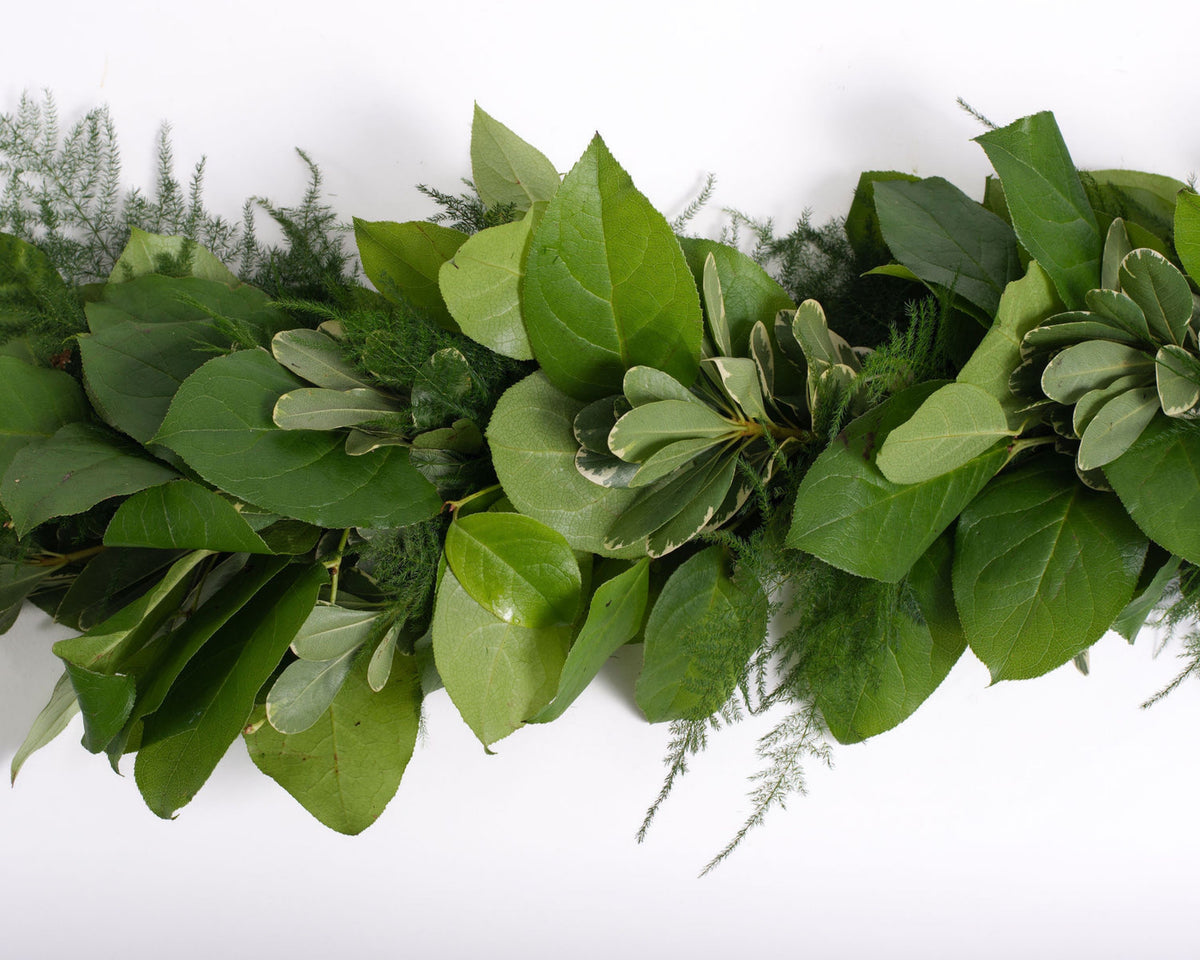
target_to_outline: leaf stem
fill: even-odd
[[[325,564],[331,572],[330,597],[329,601],[332,606],[336,604],[341,563],[350,532],[350,527],[343,530],[334,558]]]

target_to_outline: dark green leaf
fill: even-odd
[[[920,180],[916,175],[892,171],[865,171],[860,176],[845,223],[846,235],[856,256],[862,264],[877,265],[892,258],[880,228],[879,218],[875,209],[875,183],[895,180],[910,182]]]
[[[467,238],[467,233],[418,220],[404,223],[366,221],[354,218],[354,231],[365,274],[378,291],[389,300],[409,303],[425,311],[439,323],[451,329],[456,327],[439,290],[438,277],[442,264],[451,259]]]
[[[78,383],[67,373],[57,370],[32,366],[12,357],[0,356],[0,408],[3,412],[3,424],[0,428],[0,477],[19,451],[31,441],[47,439],[65,424],[86,419],[89,413],[89,406]]]
[[[108,546],[145,547],[162,549],[207,550],[222,552],[271,553],[271,549],[251,527],[232,503],[201,485],[185,480],[178,480],[138,492],[121,504],[106,530],[103,543]]]
[[[1190,190],[1178,194],[1174,215],[1174,241],[1180,260],[1188,274],[1195,282],[1200,283],[1200,196]]]

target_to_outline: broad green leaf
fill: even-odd
[[[140,451],[107,430],[85,422],[64,425],[49,438],[29,443],[16,454],[0,482],[0,496],[20,537],[46,520],[82,513],[103,500],[132,493],[177,477],[176,473],[164,464],[147,458]]]
[[[473,183],[481,199],[489,207],[510,203],[518,210],[528,209],[534,203],[551,200],[558,189],[560,178],[552,162],[539,151],[489,115],[475,104],[470,149]]]
[[[851,246],[860,262],[866,264],[879,264],[892,258],[880,229],[879,218],[875,209],[875,183],[899,180],[910,182],[920,180],[916,175],[892,171],[865,171],[860,175],[851,205],[846,217],[844,228]]]
[[[197,277],[173,277],[151,274],[125,282],[108,284],[103,287],[100,300],[87,303],[85,308],[90,330],[94,334],[115,324],[133,321],[147,325],[223,319],[234,322],[246,333],[253,335],[257,341],[265,345],[275,333],[294,324],[286,314],[272,303],[270,297],[261,290],[246,284],[231,287],[224,283]]]
[[[1094,470],[1116,459],[1130,447],[1160,409],[1160,404],[1156,388],[1152,387],[1130,389],[1109,399],[1096,411],[1080,437],[1077,461],[1080,471]]]
[[[222,283],[231,287],[239,285],[237,277],[209,251],[194,240],[181,236],[167,236],[150,233],[132,226],[129,240],[115,264],[108,279],[109,283],[125,282],[149,274],[162,274],[174,277],[194,277]]]
[[[1179,571],[1182,562],[1179,557],[1167,554],[1159,548],[1153,548],[1150,554],[1159,553],[1158,562],[1152,566],[1150,557],[1144,569],[1134,597],[1113,623],[1110,628],[1132,643],[1155,609],[1163,599],[1168,587]],[[1147,568],[1154,574],[1147,579]]]
[[[648,537],[673,520],[698,498],[704,497],[718,479],[728,457],[722,457],[722,450],[714,448],[696,458],[686,469],[656,485],[639,489],[637,498],[612,525],[606,539],[606,546],[614,551],[645,542],[649,551]]]
[[[1182,347],[1169,344],[1160,348],[1156,356],[1155,371],[1157,389],[1163,411],[1169,416],[1194,416],[1196,408],[1200,403],[1200,360]]]
[[[118,509],[105,531],[104,542],[106,546],[145,547],[163,549],[206,550],[217,552],[271,553],[271,549],[251,527],[232,503],[201,485],[185,480],[177,480],[142,491],[128,498]]]
[[[103,751],[109,742],[123,727],[135,702],[135,681],[133,677],[125,674],[109,674],[85,669],[67,661],[66,667],[83,719],[84,733],[81,744],[93,754]]]
[[[1152,250],[1138,249],[1130,253],[1122,262],[1119,273],[1121,289],[1143,310],[1149,328],[1159,339],[1180,345],[1184,345],[1193,311],[1194,303],[1190,287],[1184,275],[1162,255]]]
[[[705,638],[739,634],[765,636],[767,607],[765,595],[759,596],[747,623],[737,622],[744,610],[736,603],[738,590],[730,578],[722,549],[709,546],[686,561],[671,575],[655,602],[645,627],[644,667],[635,687],[636,702],[651,723],[677,719],[701,719],[721,708],[731,694],[751,652],[725,641],[716,651],[704,645]]]
[[[201,477],[229,494],[288,517],[329,528],[399,526],[425,519],[438,513],[442,503],[435,490],[409,463],[407,448],[391,446],[356,457],[345,454],[341,433],[280,430],[270,419],[277,397],[301,384],[264,350],[244,350],[207,362],[180,387],[156,440],[177,452]]]
[[[568,653],[553,702],[532,717],[531,722],[544,723],[556,719],[574,702],[596,675],[607,659],[639,632],[644,621],[649,589],[649,559],[635,562],[628,570],[602,583],[593,596],[585,623]]]
[[[1153,374],[1154,362],[1144,351],[1128,345],[1105,340],[1094,340],[1076,344],[1058,353],[1047,365],[1041,377],[1041,386],[1046,396],[1060,403],[1073,404],[1089,391],[1107,386],[1120,377]]]
[[[884,238],[895,259],[924,281],[950,290],[979,309],[988,319],[994,315],[1006,284],[1022,275],[1013,228],[944,179],[936,177],[914,182],[898,181],[877,182],[874,189],[875,207]]]
[[[69,724],[71,720],[80,710],[69,676],[65,671],[57,681],[49,700],[35,719],[30,729],[12,759],[10,767],[10,782],[14,783],[17,776],[29,756],[55,739]]]
[[[499,619],[517,626],[540,628],[571,624],[575,619],[580,605],[581,573],[571,547],[561,534],[531,517],[510,513],[478,513],[455,519],[447,530],[445,542],[446,560],[462,588],[478,603]]]
[[[1180,261],[1193,281],[1200,283],[1200,195],[1189,190],[1178,193],[1174,216],[1174,242]]]
[[[629,462],[641,462],[667,445],[682,439],[699,438],[718,439],[739,434],[738,427],[707,406],[680,400],[661,400],[635,407],[619,419],[609,435],[609,446],[613,453]]]
[[[976,137],[1002,181],[1016,237],[1053,280],[1067,309],[1081,309],[1087,291],[1099,286],[1103,236],[1052,113],[1042,112]]]
[[[1129,225],[1163,238],[1171,237],[1177,193],[1188,188],[1186,184],[1172,177],[1132,170],[1109,169],[1080,172],[1081,180],[1101,228],[1106,228],[1108,219],[1124,218],[1130,221]]]
[[[294,638],[291,646],[294,653],[302,659],[313,661],[326,661],[338,658],[358,648],[378,630],[380,614],[375,610],[355,610],[332,605],[318,605],[312,611]]]
[[[704,402],[689,389],[668,374],[654,368],[645,366],[633,366],[624,375],[622,388],[626,400],[634,407],[663,400],[675,400],[688,402],[703,406]]]
[[[282,331],[274,336],[271,342],[272,353],[278,362],[304,380],[317,386],[335,390],[349,390],[371,386],[369,380],[361,374],[345,359],[342,348],[335,339],[318,330],[295,329]]]
[[[1127,452],[1104,468],[1105,475],[1127,511],[1144,533],[1167,550],[1193,563],[1200,563],[1200,431],[1196,423],[1163,417],[1154,419]]]
[[[297,659],[285,667],[268,692],[265,707],[268,723],[284,735],[300,733],[314,725],[329,708],[355,663],[359,648],[354,647],[335,658],[321,661]]]
[[[238,613],[238,620],[254,626],[246,631],[223,630],[191,659],[168,693],[161,707],[146,719],[142,743],[135,765],[135,779],[148,807],[160,817],[169,818],[190,801],[243,728],[253,708],[256,694],[271,674],[314,605],[319,589],[328,577],[323,566],[296,566],[279,574]]]
[[[77,382],[68,374],[58,370],[33,366],[12,357],[0,356],[0,407],[3,411],[3,422],[0,426],[0,477],[19,451],[31,441],[48,439],[63,425],[88,418],[89,406]]]
[[[406,302],[426,312],[442,326],[457,329],[443,299],[437,282],[441,265],[451,259],[468,237],[464,232],[421,221],[400,223],[386,222],[370,222],[355,218],[353,222],[356,240],[364,272],[376,289],[387,299],[398,302]]]
[[[277,427],[289,430],[333,430],[379,420],[398,420],[400,412],[396,405],[378,391],[370,388],[358,388],[347,390],[334,390],[322,388],[300,388],[282,395],[275,404],[272,417]]]
[[[995,481],[961,513],[956,535],[953,579],[956,602],[971,650],[988,666],[993,681],[1039,676],[1066,662],[1098,640],[1131,599],[1146,550],[1146,540],[1112,496],[1091,491],[1052,458],[1042,458]]]
[[[525,323],[533,351],[548,378],[563,391],[580,399],[593,399],[618,392],[626,369],[639,364],[657,367],[689,385],[696,375],[702,330],[699,297],[691,273],[668,223],[637,190],[598,136],[563,182],[534,233],[527,258],[522,294]]]
[[[512,733],[548,704],[555,695],[573,631],[570,626],[530,628],[503,621],[472,599],[450,569],[445,570],[439,587],[432,623],[433,650],[437,668],[449,696],[466,723],[486,747]]]
[[[1004,464],[1007,456],[1003,448],[992,449],[956,470],[922,483],[896,484],[885,478],[874,462],[880,442],[897,426],[904,423],[939,384],[932,383],[915,386],[897,395],[849,425],[814,462],[799,488],[787,545],[814,554],[826,562],[856,575],[891,582],[900,580],[927,549]]]
[[[573,549],[612,556],[603,541],[611,525],[637,496],[637,491],[595,485],[578,473],[574,461],[579,446],[573,434],[573,421],[584,405],[562,393],[539,371],[508,389],[498,402],[486,430],[496,473],[508,496],[520,512],[536,519],[563,534]],[[645,553],[640,545],[622,552],[627,557]]]
[[[471,236],[439,270],[439,286],[449,311],[463,333],[497,353],[520,360],[531,360],[533,356],[522,315],[519,286],[524,275],[524,258],[536,216],[533,211],[522,220],[485,229]]]
[[[999,400],[982,388],[969,383],[956,382],[943,386],[930,395],[910,418],[888,434],[877,456],[876,466],[890,482],[901,484],[925,481],[960,467],[987,451],[1001,439],[1012,434],[1005,411]]]
[[[282,735],[265,722],[245,735],[248,751],[256,766],[282,786],[322,824],[344,834],[356,835],[374,823],[395,793],[415,746],[419,727],[421,691],[414,657],[398,656],[389,682],[380,692],[373,692],[366,680],[366,665],[361,663],[349,675],[327,711],[302,734]]]

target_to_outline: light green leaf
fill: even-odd
[[[609,446],[613,453],[629,462],[641,462],[667,445],[681,439],[704,438],[715,440],[736,435],[740,428],[706,406],[682,400],[660,400],[635,407],[620,418],[610,433]]]
[[[67,661],[66,667],[83,719],[84,733],[81,744],[90,752],[98,753],[105,749],[110,740],[123,728],[135,701],[135,682],[133,677],[122,674],[109,674],[89,670]]]
[[[1130,389],[1109,399],[1093,416],[1081,436],[1077,459],[1079,469],[1083,471],[1094,470],[1116,459],[1130,447],[1160,409],[1159,398],[1155,387]]]
[[[1167,416],[1178,417],[1183,416],[1194,417],[1200,401],[1200,360],[1182,347],[1169,344],[1159,349],[1155,362],[1156,384],[1163,411]]]
[[[473,183],[484,203],[491,208],[501,204],[512,204],[519,210],[528,209],[533,203],[551,200],[558,189],[560,180],[554,165],[540,152],[485,112],[475,104],[470,149]]]
[[[238,278],[208,250],[191,239],[181,236],[167,236],[150,233],[132,226],[129,241],[116,262],[108,279],[109,283],[125,282],[147,274],[164,274],[175,277],[188,276],[222,283],[231,287],[239,285]]]
[[[757,365],[753,359],[741,357],[720,357],[701,361],[703,365],[709,366],[717,373],[722,389],[739,413],[747,420],[765,421],[769,419],[767,415]]]
[[[446,306],[439,289],[438,278],[441,265],[451,259],[468,237],[463,232],[422,221],[401,222],[370,222],[355,218],[353,222],[356,240],[364,272],[376,289],[386,298],[395,302],[406,302],[426,312],[441,325],[453,330],[456,326]]]
[[[1099,286],[1101,277],[1102,236],[1092,209],[1052,113],[1042,112],[976,137],[1002,180],[1016,237],[1053,280],[1067,309],[1081,309],[1087,291]]]
[[[177,394],[156,440],[173,449],[206,480],[228,493],[263,508],[319,526],[332,528],[406,525],[436,515],[442,504],[434,488],[409,463],[407,448],[391,446],[355,458],[344,453],[344,438],[336,432],[285,431],[275,427],[270,415],[278,396],[301,385],[264,350],[243,350],[208,362],[187,380]]]
[[[282,395],[274,406],[272,418],[277,427],[288,430],[333,430],[378,420],[399,419],[400,412],[396,405],[376,390],[369,388],[358,388],[347,390],[333,390],[322,388],[299,388]]]
[[[1077,401],[1072,412],[1072,426],[1077,437],[1082,435],[1090,423],[1092,419],[1107,402],[1120,394],[1132,389],[1148,385],[1146,378],[1138,376],[1130,376],[1120,378],[1107,386],[1091,390]]]
[[[598,136],[563,182],[534,232],[526,263],[523,297],[525,323],[533,351],[547,376],[564,392],[581,399],[594,399],[619,391],[625,370],[637,364],[654,365],[687,385],[694,379],[699,359],[702,320],[697,289],[678,244],[666,221],[636,189]]]
[[[265,708],[268,722],[280,733],[289,734],[300,733],[314,725],[329,708],[353,667],[358,650],[355,646],[334,659],[321,661],[298,659],[289,664],[278,677],[268,693]]]
[[[1174,215],[1174,241],[1180,260],[1188,274],[1195,282],[1200,283],[1200,196],[1189,189],[1178,194]]]
[[[647,551],[650,556],[656,558],[664,556],[691,540],[705,529],[711,529],[718,519],[722,522],[729,516],[721,514],[733,486],[737,463],[737,457],[730,454],[715,459],[710,467],[704,471],[704,481],[681,509],[650,533],[647,542]],[[734,512],[740,504],[740,500],[728,513]],[[614,538],[618,528],[614,527]]]
[[[849,425],[814,462],[799,488],[787,545],[813,554],[832,565],[859,576],[894,582],[904,577],[918,559],[1004,464],[1007,456],[1003,447],[990,450],[954,471],[920,483],[898,484],[889,481],[874,463],[880,440],[911,416],[939,384],[929,383],[907,389]]]
[[[1086,304],[1096,318],[1105,322],[1124,333],[1135,342],[1150,342],[1157,338],[1151,330],[1146,315],[1138,304],[1125,294],[1114,289],[1096,289],[1088,292],[1085,298]],[[1115,340],[1124,338],[1110,337]]]
[[[106,546],[145,547],[161,549],[206,550],[217,552],[272,553],[271,549],[251,527],[232,503],[201,485],[185,480],[176,480],[136,493],[120,505],[105,531],[104,542]]]
[[[614,520],[624,511],[637,495],[636,491],[599,486],[582,477],[575,468],[575,457],[579,446],[573,433],[573,421],[585,404],[568,397],[548,382],[540,370],[507,390],[497,403],[486,431],[497,476],[516,508],[563,534],[573,549],[611,556],[603,541]],[[624,556],[636,556],[645,552],[640,546],[624,551]]]
[[[574,702],[596,675],[607,659],[641,630],[645,615],[649,589],[649,560],[644,559],[634,563],[628,570],[602,583],[593,596],[586,620],[567,657],[560,677],[558,689],[553,702],[533,717],[530,722],[544,723],[556,719]]]
[[[463,589],[478,603],[499,619],[517,626],[540,628],[569,624],[575,620],[580,605],[581,573],[572,549],[563,535],[530,517],[512,513],[478,513],[454,520],[447,531],[445,542],[446,560]]]
[[[1159,338],[1180,345],[1184,345],[1193,311],[1194,303],[1190,287],[1184,275],[1162,255],[1152,250],[1138,249],[1130,253],[1122,262],[1119,273],[1121,289],[1141,308],[1151,331]]]
[[[505,622],[474,601],[457,580],[452,570],[446,569],[439,587],[432,625],[433,648],[437,670],[453,703],[474,733],[486,747],[519,728],[554,698],[568,650],[572,630],[570,626],[528,628]]]
[[[1094,340],[1076,344],[1061,351],[1047,365],[1041,377],[1041,385],[1045,395],[1060,403],[1073,404],[1089,391],[1107,386],[1121,377],[1153,374],[1154,360],[1143,351],[1128,345],[1105,340]]]
[[[294,329],[282,331],[272,338],[271,351],[278,362],[304,380],[315,385],[333,390],[349,390],[371,386],[369,380],[357,371],[344,357],[342,348],[335,339],[318,330]]]
[[[990,669],[993,681],[1037,676],[1067,662],[1098,639],[1131,599],[1146,550],[1146,541],[1112,496],[1094,492],[1080,484],[1052,458],[1043,458],[996,480],[962,512],[956,534],[953,582],[957,605],[970,647]]]
[[[256,625],[248,631],[223,630],[201,648],[179,675],[160,708],[145,720],[143,737],[135,765],[135,780],[150,810],[167,819],[192,799],[244,726],[252,710],[256,694],[274,670],[315,603],[319,589],[328,578],[324,567],[298,566],[281,573],[240,612],[237,618]]]
[[[1124,258],[1134,249],[1129,237],[1124,220],[1117,216],[1110,225],[1104,243],[1102,257],[1101,287],[1113,291],[1119,290],[1119,267]]]
[[[387,631],[373,652],[369,662],[367,674],[368,684],[373,691],[378,692],[384,689],[389,680],[395,660],[397,643],[399,638],[400,631],[397,627]]]
[[[877,456],[877,467],[889,481],[900,484],[915,483],[931,479],[962,466],[988,450],[1004,437],[1013,435],[1004,409],[996,398],[982,388],[969,383],[956,382],[943,386],[930,395],[909,419],[888,434]]]
[[[414,657],[398,657],[390,680],[380,692],[374,692],[366,681],[366,666],[361,663],[353,669],[327,711],[303,733],[284,736],[265,723],[244,737],[255,765],[283,787],[323,824],[343,834],[358,834],[374,823],[395,793],[415,747],[420,721],[421,692]]]
[[[330,605],[319,605],[314,608],[294,638],[291,645],[293,652],[302,659],[313,661],[326,661],[338,658],[356,649],[366,642],[379,627],[379,612],[374,610],[356,610]]]
[[[71,720],[79,711],[79,705],[69,676],[65,671],[59,678],[45,707],[39,712],[25,738],[13,757],[10,766],[10,782],[14,783],[19,772],[28,758],[35,752],[55,739],[69,724]]]
[[[532,230],[532,219],[527,219],[486,229],[470,237],[439,270],[439,285],[448,308],[463,333],[497,353],[521,360],[531,360],[533,356],[522,317],[519,288],[523,274],[524,256]]]
[[[78,384],[73,377],[62,371],[34,366],[12,357],[0,356],[0,408],[4,411],[0,434],[0,477],[18,453],[29,442],[47,439],[65,424],[85,419],[89,416],[89,406]]]
[[[701,285],[706,324],[717,355],[721,357],[729,357],[734,356],[729,325],[727,320],[720,278],[712,252],[706,255],[702,273]]]
[[[103,500],[132,493],[177,477],[176,473],[162,463],[146,458],[140,451],[106,430],[84,421],[64,425],[49,438],[30,442],[16,454],[0,482],[0,496],[20,537],[46,520],[82,513]]]
[[[702,454],[721,443],[721,439],[699,438],[690,438],[669,443],[648,457],[636,468],[636,472],[628,485],[634,488],[645,487],[665,477],[684,465],[696,459]]]
[[[293,324],[287,314],[274,305],[266,293],[250,285],[242,284],[232,287],[224,283],[197,277],[174,277],[152,274],[119,283],[110,283],[104,286],[99,300],[86,303],[85,310],[91,332],[98,333],[112,325],[134,321],[146,325],[200,321],[210,322],[219,317],[234,321],[265,345],[275,333]]]

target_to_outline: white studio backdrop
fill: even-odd
[[[701,881],[695,874],[744,819],[756,722],[724,732],[681,783],[642,847],[632,837],[660,784],[667,731],[640,721],[630,695],[640,653],[627,649],[559,722],[513,735],[489,758],[440,692],[427,701],[427,730],[396,798],[377,824],[357,839],[329,833],[251,765],[239,743],[176,822],[158,821],[142,804],[133,784],[78,747],[78,725],[28,762],[15,789],[0,791],[0,954],[17,958],[241,958],[276,952],[298,957],[716,957],[767,949],[813,957],[1193,957],[1200,846],[1193,813],[1200,788],[1200,684],[1191,681],[1151,711],[1138,706],[1176,675],[1175,646],[1155,658],[1152,635],[1132,647],[1111,634],[1094,648],[1090,678],[1067,666],[1039,680],[988,687],[987,670],[967,654],[939,691],[903,726],[863,745],[834,749],[835,769],[812,769],[809,794],[770,818],[729,862]],[[53,90],[65,123],[106,102],[118,125],[129,186],[150,180],[157,127],[170,120],[179,174],[206,153],[209,207],[235,217],[249,194],[293,203],[307,174],[291,147],[304,147],[322,167],[331,201],[346,218],[410,220],[433,212],[414,183],[453,189],[469,171],[467,147],[474,100],[568,169],[598,129],[637,185],[671,217],[713,170],[719,190],[701,228],[715,234],[725,205],[788,225],[808,207],[818,222],[845,211],[860,170],[885,168],[946,177],[978,197],[988,164],[971,140],[982,128],[954,104],[959,95],[998,122],[1053,108],[1079,166],[1143,168],[1185,179],[1200,168],[1200,126],[1195,122],[1192,26],[1183,3],[954,4],[630,3],[231,3],[70,2],[5,10],[0,112],[14,109],[22,91]],[[33,609],[0,642],[0,759],[6,767],[59,672],[48,646],[60,633]]]

